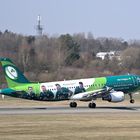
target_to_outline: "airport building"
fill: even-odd
[[[120,52],[118,51],[112,51],[108,52],[100,52],[96,54],[97,59],[98,58],[101,58],[103,60],[106,58],[104,57],[109,57],[107,58],[112,59],[114,57],[118,59],[119,61],[120,59]]]

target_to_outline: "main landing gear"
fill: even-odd
[[[88,106],[90,108],[96,108],[96,104],[94,102],[90,102]]]
[[[69,104],[71,108],[76,108],[77,107],[77,103],[73,101],[74,102],[70,102],[70,104]],[[94,102],[90,102],[88,106],[90,108],[96,108],[96,104]]]
[[[135,101],[133,98],[131,93],[129,94],[130,98],[130,103],[134,103]]]
[[[76,108],[77,107],[77,103],[73,101],[74,102],[70,102],[70,107],[72,108]]]
[[[95,104],[93,99],[89,104],[88,107],[91,108],[96,108],[96,102]]]

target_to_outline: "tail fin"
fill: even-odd
[[[0,58],[0,62],[2,66],[2,70],[3,69],[7,84],[8,84],[8,87],[13,87],[21,85],[24,83],[29,83],[29,82],[26,78],[21,72],[13,63],[10,59],[6,58]]]

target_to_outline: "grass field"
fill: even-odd
[[[0,140],[140,140],[140,113],[130,113],[126,112],[122,113],[118,113],[103,113],[81,114],[52,114],[54,115],[46,114],[42,115],[40,114],[28,115],[30,114],[22,115],[0,115]],[[4,99],[6,100],[0,100],[0,107],[6,106],[10,107],[12,106],[16,107],[29,106],[56,106],[68,105],[68,102],[56,102],[54,103],[36,102],[24,100],[9,98]],[[106,102],[96,101],[100,105],[115,105]],[[129,101],[122,102],[118,104],[123,106],[129,104]],[[87,105],[87,103],[80,103],[80,105]]]
[[[131,140],[131,139],[135,140],[139,140],[140,138],[140,114],[132,114],[128,113],[120,114],[107,114],[97,113],[99,114],[81,115],[9,115],[5,116],[5,115],[0,116],[0,140],[54,140],[94,140],[92,139],[99,140]]]

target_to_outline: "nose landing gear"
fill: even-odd
[[[131,93],[129,94],[130,98],[130,103],[134,103],[135,101],[133,98],[133,97]]]

